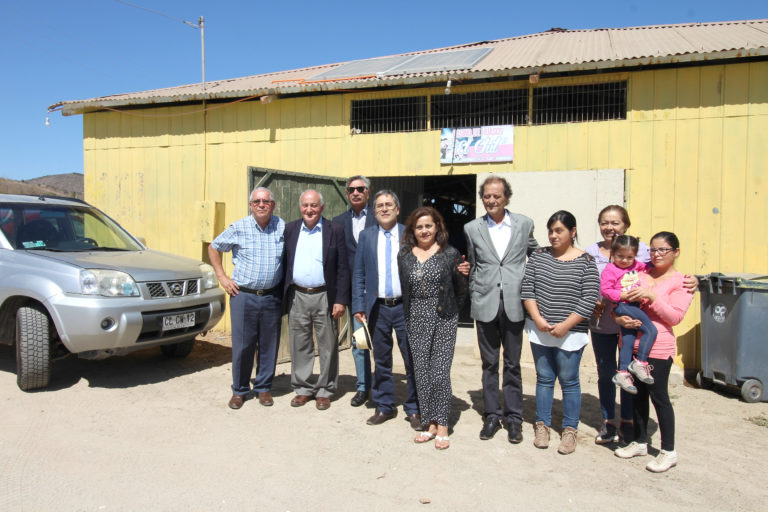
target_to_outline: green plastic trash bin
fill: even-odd
[[[729,274],[714,273],[704,276],[698,276],[701,295],[701,370],[697,376],[697,381],[701,387],[706,387],[712,383],[739,388],[743,399],[751,403],[768,400],[768,276],[757,274]]]

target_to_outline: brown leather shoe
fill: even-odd
[[[319,410],[326,410],[330,408],[331,404],[330,399],[325,397],[317,397],[316,400],[316,408]]]
[[[235,410],[239,409],[243,406],[244,402],[244,396],[240,395],[233,394],[228,403],[228,405],[231,409],[235,409]]]
[[[412,429],[416,431],[422,431],[423,428],[420,415],[417,413],[412,413],[414,414],[407,415],[405,419],[408,421]]]
[[[366,423],[369,425],[379,425],[391,419],[395,418],[396,412],[390,414],[386,414],[378,410],[376,410],[375,414],[368,419]]]
[[[307,395],[300,395],[298,394],[291,400],[290,405],[293,407],[300,407],[304,405],[310,400],[311,396]]]
[[[260,392],[258,395],[260,405],[267,406],[272,406],[274,403],[271,393],[268,391],[264,392]]]

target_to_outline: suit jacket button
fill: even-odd
[[[444,290],[444,286],[441,285],[439,288],[440,290]]]
[[[437,309],[437,311],[442,311],[442,306],[438,306]]]

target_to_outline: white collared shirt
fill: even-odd
[[[295,284],[307,288],[320,287],[326,284],[324,276],[322,256],[323,252],[322,239],[322,231],[323,227],[321,218],[315,226],[311,230],[302,222],[297,243],[292,279]]]
[[[358,242],[360,232],[365,228],[366,220],[368,212],[368,207],[366,206],[357,215],[353,210],[351,211],[352,215],[351,219],[352,221],[352,232],[355,242]]]
[[[487,218],[488,227],[491,239],[497,254],[500,260],[503,259],[504,255],[509,244],[512,232],[511,219],[509,212],[505,211],[505,215],[502,221],[499,223],[494,222],[490,215]]]
[[[387,297],[385,293],[386,277],[386,256],[385,252],[386,242],[385,230],[379,226],[377,242],[378,274],[378,297],[383,298],[398,298],[402,296],[402,293],[400,284],[397,260],[397,256],[400,246],[398,225],[396,224],[391,230],[391,253],[392,277],[393,297]]]

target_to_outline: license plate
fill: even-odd
[[[162,317],[162,330],[166,331],[195,326],[195,312],[193,312],[180,314],[170,315]]]

